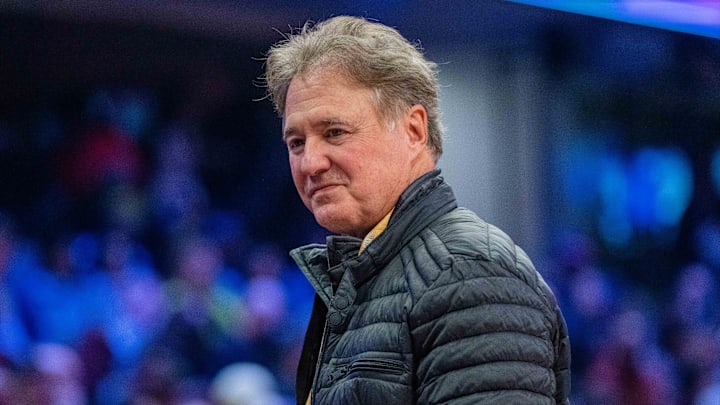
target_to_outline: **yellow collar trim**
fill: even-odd
[[[390,218],[394,210],[391,210],[369,233],[365,236],[361,244],[358,254],[362,253],[366,247],[384,231],[387,227]]]

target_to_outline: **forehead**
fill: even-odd
[[[330,123],[334,121],[345,121],[354,117],[368,117],[377,115],[372,90],[349,79],[345,75],[332,71],[327,71],[318,73],[297,75],[292,80],[288,89],[283,117],[283,127],[298,125],[308,121]]]
[[[350,78],[347,74],[343,74],[335,70],[326,70],[328,69],[309,73],[297,74],[291,81],[287,91],[286,98],[285,112],[287,113],[289,108],[296,108],[297,104],[309,101],[327,99],[347,100],[354,99],[370,94],[371,90],[367,87]]]

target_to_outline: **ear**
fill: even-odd
[[[427,112],[424,106],[417,104],[410,107],[406,113],[405,118],[403,122],[405,131],[410,145],[414,148],[419,150],[423,150],[427,147],[428,137],[428,123]]]

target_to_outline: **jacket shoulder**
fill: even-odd
[[[506,280],[500,283],[500,289],[493,292],[506,294],[514,299],[519,298],[522,290],[531,293],[524,298],[533,301],[524,303],[542,311],[550,324],[554,324],[556,320],[557,302],[553,293],[524,250],[516,244],[504,231],[480,218],[469,209],[458,208],[443,216],[432,224],[413,241],[403,255],[404,266],[411,295],[416,301],[429,290],[453,284],[458,284],[469,279]]]
[[[485,267],[486,271],[493,272],[501,272],[505,274],[486,274],[495,275],[513,276],[519,278],[531,286],[537,287],[540,280],[532,261],[523,249],[515,244],[513,240],[501,229],[483,220],[470,210],[462,208],[457,208],[438,219],[425,230],[420,236],[420,240],[410,246],[416,260],[418,255],[426,255],[435,266],[418,266],[418,271],[425,273],[422,278],[427,281],[435,280],[440,272],[450,267],[455,260],[475,259],[492,265]],[[422,253],[417,248],[427,251]]]
[[[532,393],[522,403],[563,403],[569,394],[570,374],[570,352],[566,326],[553,294],[528,256],[505,232],[481,219],[470,210],[458,208],[436,220],[412,242],[404,253],[403,261],[413,301],[410,324],[421,351],[427,358],[427,366],[419,367],[419,375],[431,386],[420,396],[427,395],[430,403],[442,402],[435,396],[473,398],[490,389]],[[478,392],[458,386],[447,390],[434,391],[434,383],[444,386],[460,369],[467,373],[467,380],[478,381]],[[491,376],[510,376],[495,381]],[[522,382],[513,376],[523,375]]]

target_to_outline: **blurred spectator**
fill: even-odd
[[[588,368],[586,391],[588,404],[606,404],[649,405],[663,403],[673,404],[677,401],[677,382],[672,371],[672,365],[669,360],[653,342],[653,329],[644,313],[638,310],[628,308],[621,311],[611,324],[611,335],[598,347]]]
[[[45,249],[46,267],[39,263],[34,267],[28,268],[17,286],[19,297],[25,309],[32,337],[40,342],[53,342],[71,345],[79,340],[87,328],[94,323],[101,320],[105,302],[97,272],[97,262],[99,250],[99,242],[95,236],[89,233],[57,235]]]
[[[136,363],[147,347],[166,322],[167,314],[167,302],[161,281],[156,272],[148,253],[124,232],[118,231],[109,231],[103,240],[102,260],[103,270],[107,276],[106,306],[111,307],[111,314],[102,328],[108,335],[109,343],[115,358],[120,364],[130,365]]]
[[[707,264],[718,275],[720,275],[720,212],[718,212],[716,217],[708,217],[700,221],[696,227],[692,239],[693,244],[697,258]]]
[[[720,308],[716,305],[720,301],[717,276],[703,263],[694,263],[681,268],[675,283],[674,297],[670,303],[670,314],[664,329],[669,348],[675,356],[685,395],[692,398],[701,391],[703,387],[712,385],[715,371],[720,363],[720,340],[718,334],[720,327]]]
[[[31,340],[16,296],[17,292],[10,283],[10,273],[14,268],[17,273],[15,258],[15,237],[12,223],[9,217],[0,212],[0,359],[3,365],[6,363],[20,365],[26,363]],[[8,376],[7,384],[11,382]]]
[[[210,396],[215,405],[289,405],[295,402],[281,396],[278,391],[278,386],[274,376],[270,371],[261,365],[250,363],[235,363],[225,367],[219,371],[213,380],[210,389]]]
[[[241,295],[244,282],[237,271],[226,267],[220,248],[211,240],[200,236],[191,236],[179,242],[173,275],[166,283],[166,292],[169,302],[169,321],[166,327],[158,336],[155,344],[160,345],[182,361],[184,375],[199,375],[210,376],[228,363],[244,355],[249,355],[253,351],[246,346],[245,337],[236,333],[240,325],[244,325],[245,310]]]
[[[63,345],[51,343],[38,344],[34,349],[32,365],[34,374],[32,380],[26,380],[22,389],[26,395],[27,403],[32,403],[38,405],[85,405],[89,403],[86,390],[83,381],[85,371],[81,360],[77,352],[70,347]]]
[[[148,253],[126,233],[118,230],[109,230],[103,238],[99,261],[100,268],[95,289],[103,299],[104,316],[86,332],[84,337],[79,343],[80,353],[86,364],[86,383],[94,397],[102,404],[119,403],[127,394],[125,386],[135,372],[146,351],[167,322],[167,302],[161,280],[157,275]]]
[[[696,397],[696,400],[692,403],[695,405],[712,405],[720,403],[720,367],[717,367],[710,375],[708,379],[709,380],[707,386],[701,387]]]
[[[105,125],[91,130],[81,136],[77,143],[73,145],[61,164],[59,172],[64,174],[66,183],[74,193],[90,194],[99,190],[104,187],[115,184],[136,184],[141,180],[144,168],[140,149],[136,143],[131,137],[114,127]]]
[[[247,329],[245,333],[253,340],[263,341],[277,339],[282,330],[282,323],[287,317],[287,301],[285,289],[281,278],[285,270],[283,260],[284,256],[275,245],[266,244],[256,246],[248,259],[248,281],[245,295],[247,306]]]
[[[253,247],[247,263],[248,280],[244,296],[245,304],[245,323],[241,326],[244,334],[254,348],[255,355],[250,359],[266,367],[274,373],[282,390],[288,392],[293,389],[297,366],[306,325],[310,318],[311,302],[308,298],[314,296],[311,288],[297,268],[288,267],[286,260],[287,256],[277,245],[270,243],[259,243]]]
[[[208,209],[208,196],[198,168],[202,147],[199,135],[183,125],[177,124],[165,129],[157,139],[156,152],[156,166],[152,176],[148,192],[150,196],[150,211],[152,215],[152,234],[166,243],[159,248],[164,250],[174,243],[180,243],[179,239],[185,234],[199,231]],[[161,244],[159,239],[151,242]]]
[[[85,122],[89,124],[97,124],[104,123],[117,129],[136,142],[140,142],[148,133],[155,121],[157,113],[157,105],[153,91],[145,88],[120,87],[115,89],[101,88],[93,92],[85,104],[83,113]]]

